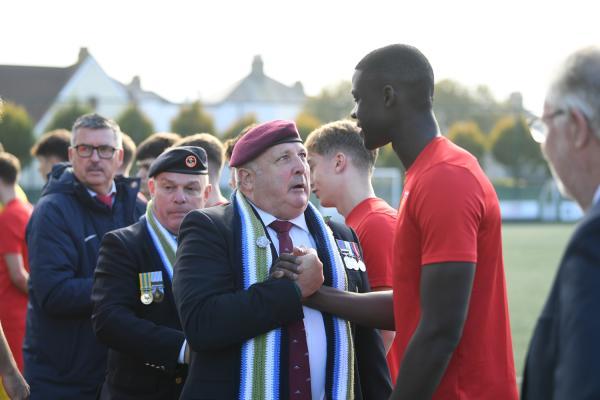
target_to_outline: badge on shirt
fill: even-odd
[[[366,270],[366,266],[363,261],[357,243],[344,241],[345,240],[336,239],[337,244],[347,269],[359,271],[358,270],[365,272]]]
[[[141,294],[140,299],[143,305],[149,305],[153,302],[159,303],[163,301],[164,297],[164,285],[162,277],[162,271],[151,271],[153,272],[139,273],[140,289]]]

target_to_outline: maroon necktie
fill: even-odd
[[[112,208],[112,201],[113,195],[112,193],[104,195],[96,194],[95,198],[100,202],[110,208]]]
[[[293,322],[287,325],[289,356],[289,399],[292,400],[300,399],[305,400],[311,400],[311,387],[310,368],[306,335],[303,320]],[[279,243],[279,253],[291,253],[293,249],[293,244],[289,232],[293,224],[288,221],[277,220],[268,225],[276,231]]]

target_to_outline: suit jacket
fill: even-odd
[[[295,283],[287,280],[270,280],[252,285],[248,290],[242,290],[242,273],[240,263],[241,244],[236,242],[236,230],[241,229],[239,222],[234,216],[234,205],[228,205],[193,211],[187,215],[180,228],[179,243],[173,283],[176,304],[181,318],[184,331],[193,351],[189,377],[182,394],[182,399],[237,399],[239,395],[241,346],[244,341],[303,318],[302,306]],[[353,325],[353,334],[355,349],[355,399],[387,399],[391,392],[391,385],[380,335],[376,330]],[[369,291],[367,274],[346,269],[349,280],[349,289],[355,291]],[[332,224],[334,237],[359,243],[354,232],[344,225]],[[287,393],[287,372],[281,373],[280,393]],[[307,219],[309,230],[314,232],[314,228]],[[287,349],[284,341],[282,352],[286,355]],[[287,371],[287,365],[282,365],[282,371]]]
[[[548,299],[536,326],[527,357],[522,392],[522,400],[600,399],[600,212],[600,203],[597,203],[578,225],[566,249]]]
[[[109,347],[107,372],[100,399],[178,399],[188,368],[177,363],[184,338],[172,295],[171,282],[147,229],[145,217],[129,227],[107,233],[103,239],[95,272],[92,299],[94,306],[92,318],[93,326],[98,339]],[[139,273],[161,271],[164,287],[164,299],[144,306],[140,299]]]

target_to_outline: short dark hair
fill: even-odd
[[[115,136],[116,144],[116,148],[122,148],[122,133],[118,124],[113,120],[96,113],[90,113],[78,117],[72,128],[71,145],[75,145],[75,143],[77,132],[80,128],[86,128],[95,130],[104,129],[108,129],[112,130]]]
[[[128,170],[133,162],[133,159],[136,152],[136,145],[132,138],[128,135],[126,133],[122,133],[123,151],[123,158],[121,170]]]
[[[228,162],[230,160],[232,155],[233,149],[236,143],[251,129],[258,125],[257,123],[253,123],[243,128],[238,135],[225,141],[224,146],[225,158]]]
[[[71,143],[71,132],[65,129],[57,129],[45,133],[40,137],[30,150],[31,155],[35,157],[55,157],[63,161],[68,161],[68,149]]]
[[[20,171],[20,163],[18,159],[13,155],[7,152],[0,152],[0,179],[5,183],[9,185],[13,185],[16,183],[18,175]]]
[[[434,89],[434,75],[433,70],[429,62],[422,52],[413,46],[402,44],[393,44],[375,50],[366,55],[356,66],[355,69],[363,72],[367,78],[373,78],[381,80],[391,84],[402,85],[403,89],[406,93],[412,105],[416,108],[432,108]]]
[[[305,145],[308,151],[324,156],[329,156],[339,151],[349,154],[353,163],[358,169],[371,173],[373,169],[378,153],[377,149],[373,150],[368,150],[364,144],[364,137],[361,131],[354,122],[347,120],[340,120],[323,125],[312,132],[308,136]]]
[[[136,151],[136,160],[153,159],[157,158],[163,151],[172,145],[182,137],[176,133],[166,132],[159,132],[151,135],[139,144]]]
[[[213,183],[218,180],[224,161],[224,147],[222,142],[218,138],[211,134],[207,133],[199,133],[188,136],[182,138],[173,144],[174,147],[189,146],[197,146],[202,148],[206,151],[208,163],[208,172],[212,182]]]

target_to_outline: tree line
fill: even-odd
[[[485,168],[492,159],[506,168],[513,180],[519,181],[533,177],[545,177],[547,173],[539,147],[530,137],[526,117],[528,113],[512,99],[501,102],[496,100],[486,86],[470,89],[453,80],[443,80],[436,84],[434,98],[434,109],[443,133],[451,140],[477,157]],[[354,104],[351,94],[351,82],[343,81],[323,89],[317,96],[309,97],[295,120],[303,139],[314,129],[325,123],[349,117]],[[29,150],[35,140],[33,132],[33,123],[24,108],[7,101],[0,124],[0,141],[6,149],[15,154],[25,166],[31,161]],[[244,115],[223,132],[216,132],[212,116],[205,111],[200,100],[184,105],[171,122],[171,130],[183,136],[201,132],[211,133],[225,139],[236,136],[243,128],[257,121],[255,114]],[[152,122],[133,102],[115,119],[123,131],[130,135],[136,144],[155,132]],[[69,130],[78,116],[93,111],[89,105],[74,101],[57,110],[45,131],[63,128]],[[380,150],[377,167],[402,167],[389,145]]]

